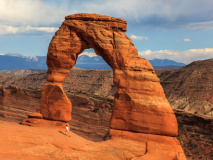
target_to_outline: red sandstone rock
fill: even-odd
[[[70,101],[67,97],[62,88],[62,87],[61,83],[46,83],[48,84],[44,85],[42,94],[41,103],[41,109],[40,111],[43,116],[43,118],[51,120],[62,121],[67,122],[71,120],[71,114],[72,106]]]
[[[102,56],[105,61],[112,67],[114,75],[114,84],[116,85],[117,89],[110,127],[115,129],[162,135],[177,136],[177,122],[174,114],[164,94],[164,92],[156,75],[151,65],[147,60],[140,57],[139,58],[137,50],[134,46],[134,43],[122,32],[126,30],[126,21],[121,19],[95,14],[77,14],[73,15],[67,16],[61,27],[55,34],[49,46],[47,57],[48,73],[47,80],[51,82],[62,82],[68,75],[70,70],[74,65],[79,54],[85,49],[94,48],[96,54]]]
[[[62,25],[52,38],[48,49],[47,60],[48,70],[47,81],[52,82],[46,84],[43,88],[41,103],[41,113],[45,119],[69,122],[71,119],[71,104],[63,91],[61,84],[69,74],[70,70],[75,64],[79,54],[83,52],[84,49],[93,48],[98,56],[102,56],[105,61],[110,65],[113,71],[114,80],[113,81],[117,89],[110,125],[111,130],[110,135],[116,137],[135,139],[134,132],[142,134],[140,136],[136,136],[136,140],[146,139],[144,140],[151,145],[150,153],[147,157],[141,159],[166,159],[186,159],[183,152],[175,137],[177,136],[177,122],[173,111],[165,96],[162,86],[151,65],[147,60],[138,56],[138,52],[133,43],[125,34],[126,28],[126,20],[95,14],[74,14],[66,17]],[[167,135],[166,139],[172,140],[173,145],[169,147],[168,152],[164,153],[160,153],[162,145],[157,142],[160,141],[164,141]],[[131,136],[123,136],[124,131],[129,131]],[[143,135],[151,135],[154,144],[151,143],[149,137]],[[167,142],[163,143],[163,147],[166,147]],[[122,132],[116,132],[116,130],[120,130]]]
[[[139,156],[132,159],[136,160],[175,160],[173,159],[182,160],[186,160],[184,153],[178,140],[174,137],[165,136],[149,134],[139,133],[135,133],[126,131],[110,129],[110,132],[111,138],[121,138],[139,141],[139,142],[147,144],[146,145],[146,151],[145,155]]]
[[[165,143],[165,145],[151,140],[147,142],[136,141],[127,139],[115,138],[101,142],[95,142],[87,140],[79,136],[72,132],[70,132],[71,137],[65,132],[65,128],[58,129],[50,128],[49,126],[41,127],[32,127],[22,126],[16,123],[11,123],[3,121],[0,121],[0,136],[4,138],[0,138],[0,159],[3,160],[30,160],[47,160],[51,159],[70,160],[74,159],[85,160],[121,160],[128,159],[157,160],[175,160],[179,159],[184,160],[186,159],[180,159],[180,155],[177,155],[179,149],[173,144]]]

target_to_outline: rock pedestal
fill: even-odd
[[[134,44],[125,34],[127,24],[125,20],[117,18],[96,14],[76,14],[65,17],[65,20],[59,29],[55,34],[52,39],[49,46],[47,56],[48,73],[47,78],[48,83],[44,86],[41,103],[41,113],[45,119],[67,122],[71,120],[71,104],[64,93],[60,83],[63,82],[68,75],[70,70],[75,64],[79,54],[85,49],[93,48],[98,56],[100,56],[112,67],[114,78],[114,83],[117,88],[117,91],[115,95],[114,104],[110,125],[110,135],[113,137],[120,137],[134,139],[134,135],[139,133],[144,136],[137,136],[136,141],[145,138],[146,142],[153,141],[163,141],[166,137],[174,140],[178,133],[177,121],[173,111],[165,96],[163,89],[158,78],[155,73],[153,68],[147,60],[139,56]],[[173,152],[169,159],[184,159],[184,154],[179,145],[175,142],[174,144],[168,143],[168,151],[175,146],[179,149]],[[124,131],[130,135],[132,136],[123,136]],[[152,135],[152,140],[147,135]],[[166,156],[163,152],[162,157]],[[177,157],[181,154],[181,158]],[[153,148],[151,147],[150,152]]]
[[[64,92],[62,86],[62,84],[57,82],[49,82],[44,85],[42,91],[41,103],[41,107],[39,111],[28,115],[28,118],[24,120],[21,124],[32,126],[49,127],[64,128],[65,130],[65,127],[71,119],[72,104]]]
[[[71,120],[71,114],[72,106],[70,101],[67,97],[63,90],[61,83],[54,83],[48,82],[50,83],[45,84],[43,88],[41,100],[41,107],[40,111],[43,116],[44,119],[53,120],[59,121],[68,122]]]

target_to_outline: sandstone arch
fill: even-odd
[[[60,126],[64,127],[66,123],[71,120],[72,105],[64,92],[61,84],[69,74],[70,70],[74,65],[79,55],[84,49],[93,48],[98,56],[102,56],[105,61],[110,65],[113,71],[113,81],[117,89],[114,100],[114,104],[110,124],[110,136],[134,140],[141,142],[140,148],[143,148],[144,153],[140,153],[141,157],[136,157],[133,159],[141,159],[148,160],[153,159],[172,160],[176,159],[185,160],[185,156],[179,142],[176,138],[178,128],[176,118],[172,109],[165,96],[162,86],[151,65],[147,60],[138,56],[138,52],[133,43],[125,34],[127,24],[125,20],[96,14],[76,14],[65,17],[65,20],[53,37],[48,48],[47,61],[48,68],[47,83],[43,88],[41,103],[40,113],[35,113],[28,115],[28,119],[24,120],[22,124],[37,126]]]
[[[48,73],[47,80],[49,83],[45,85],[42,98],[41,109],[41,113],[45,119],[57,120],[67,122],[71,120],[71,104],[64,93],[61,84],[69,74],[70,70],[74,65],[78,56],[84,49],[93,48],[98,56],[102,56],[105,61],[110,65],[113,71],[114,79],[114,83],[117,87],[117,91],[115,95],[113,111],[110,126],[112,135],[117,130],[131,131],[133,132],[154,134],[156,135],[177,136],[177,123],[176,118],[165,96],[157,76],[156,76],[152,67],[148,61],[138,56],[138,52],[133,43],[125,34],[127,24],[125,20],[96,14],[76,14],[65,17],[65,20],[53,37],[50,43],[47,56]]]

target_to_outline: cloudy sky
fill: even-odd
[[[213,58],[213,0],[115,0],[31,0],[0,0],[0,54],[13,53],[19,53],[26,56],[45,56],[47,52],[48,46],[51,39],[55,32],[60,26],[66,15],[78,13],[96,13],[126,19],[128,24],[128,30],[126,33],[134,42],[140,56],[149,59],[159,58],[162,59],[170,59],[179,62],[183,62],[187,64],[195,60]],[[87,50],[84,52],[93,52],[93,50]]]

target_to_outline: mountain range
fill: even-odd
[[[111,69],[109,65],[107,64],[106,63],[101,56],[91,57],[90,57],[86,55],[81,55],[83,56],[78,57],[77,62],[75,66],[76,67],[86,69]],[[149,61],[152,65],[154,69],[175,69],[187,65],[183,63],[179,63],[172,60],[166,59],[152,59],[154,60],[149,60]]]
[[[46,56],[29,56],[29,57],[18,54],[9,53],[7,54],[0,54],[0,70],[20,69],[38,69],[47,70],[46,60]],[[86,55],[81,55],[83,56],[79,56],[76,62],[75,67],[86,69],[95,69],[99,70],[102,69],[106,70],[110,70],[111,68],[102,58],[101,56],[90,57]],[[154,60],[149,60],[152,65],[155,69],[175,69],[181,67],[186,65],[183,63],[179,63],[171,60],[165,59],[152,59]]]
[[[20,69],[41,69],[45,70],[47,69],[46,60],[46,56],[33,56],[27,57],[20,54],[15,54],[10,53],[6,54],[1,54],[0,57],[0,70]]]

